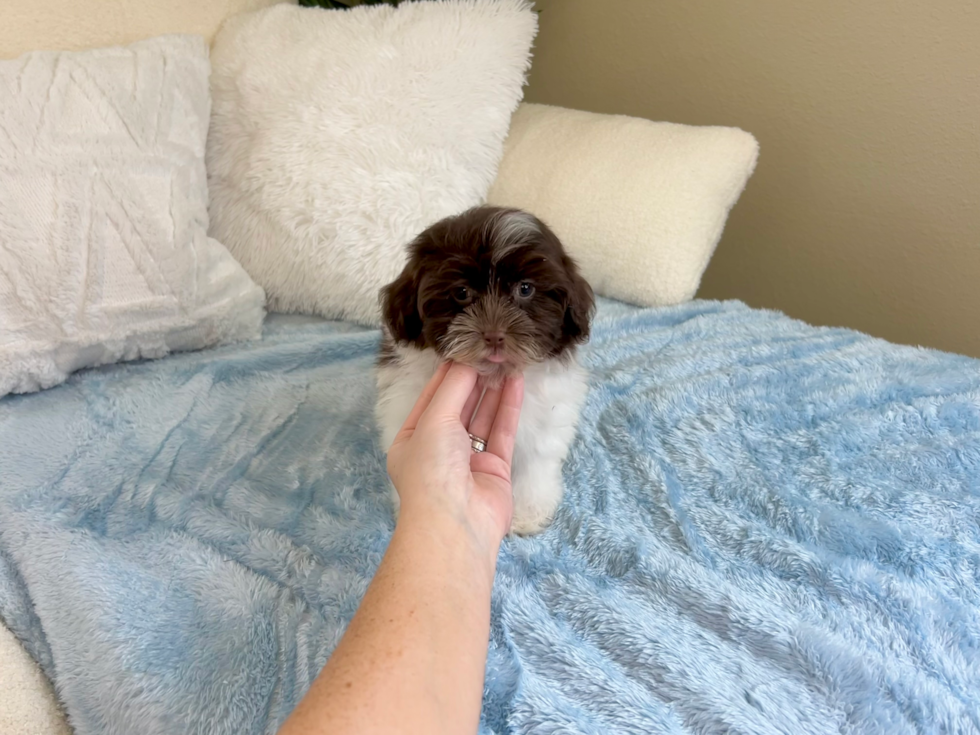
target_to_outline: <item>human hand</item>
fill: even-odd
[[[501,389],[487,389],[481,402],[476,370],[468,366],[446,363],[441,366],[424,390],[389,449],[387,464],[389,474],[400,498],[400,519],[446,519],[463,524],[494,556],[499,543],[509,530],[513,508],[511,464],[523,393],[523,376],[508,378]],[[469,433],[487,439],[487,450],[480,453],[472,451]]]

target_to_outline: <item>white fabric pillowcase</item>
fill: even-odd
[[[216,343],[258,337],[263,317],[263,293],[221,244],[207,238],[207,193],[204,151],[209,115],[208,50],[202,37],[170,36],[143,41],[130,46],[72,53],[34,52],[0,64],[0,395],[42,389],[64,381],[72,370],[122,360],[159,357],[171,351],[202,348]]]
[[[212,235],[223,242],[267,293],[271,310],[313,313],[373,325],[379,324],[378,289],[396,277],[405,263],[405,245],[429,224],[483,202],[496,173],[512,114],[520,100],[537,24],[536,14],[524,0],[453,0],[372,6],[336,11],[282,5],[229,19],[217,35],[212,52],[212,118],[207,153]]]
[[[759,145],[751,134],[736,128],[686,125],[587,112],[535,104],[523,104],[514,116],[498,176],[487,198],[491,204],[529,209],[555,230],[598,294],[644,306],[673,305],[693,298],[724,228],[730,210],[737,201],[756,165]]]

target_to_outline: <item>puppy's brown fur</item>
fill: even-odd
[[[566,354],[588,338],[594,303],[593,291],[550,228],[533,215],[520,210],[484,206],[441,221],[424,231],[409,246],[409,260],[398,278],[382,290],[382,313],[390,338],[397,343],[433,349],[442,357],[475,366],[487,384],[499,383],[508,373],[520,371],[529,365]]]

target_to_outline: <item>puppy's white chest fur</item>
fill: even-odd
[[[524,395],[512,466],[512,482],[514,493],[514,513],[511,532],[524,535],[536,533],[548,525],[559,505],[563,494],[562,466],[575,435],[581,409],[589,386],[587,373],[572,355],[561,359],[549,359],[526,368]],[[380,429],[382,446],[388,449],[425,386],[438,367],[439,358],[434,350],[395,344],[377,369],[378,396],[376,414]]]

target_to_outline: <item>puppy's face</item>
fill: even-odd
[[[534,216],[520,210],[479,207],[434,224],[409,245],[409,260],[400,276],[381,291],[383,319],[395,341],[435,350],[441,357],[473,366],[491,385],[537,361],[565,355],[588,338],[594,300],[592,291],[552,231]]]

